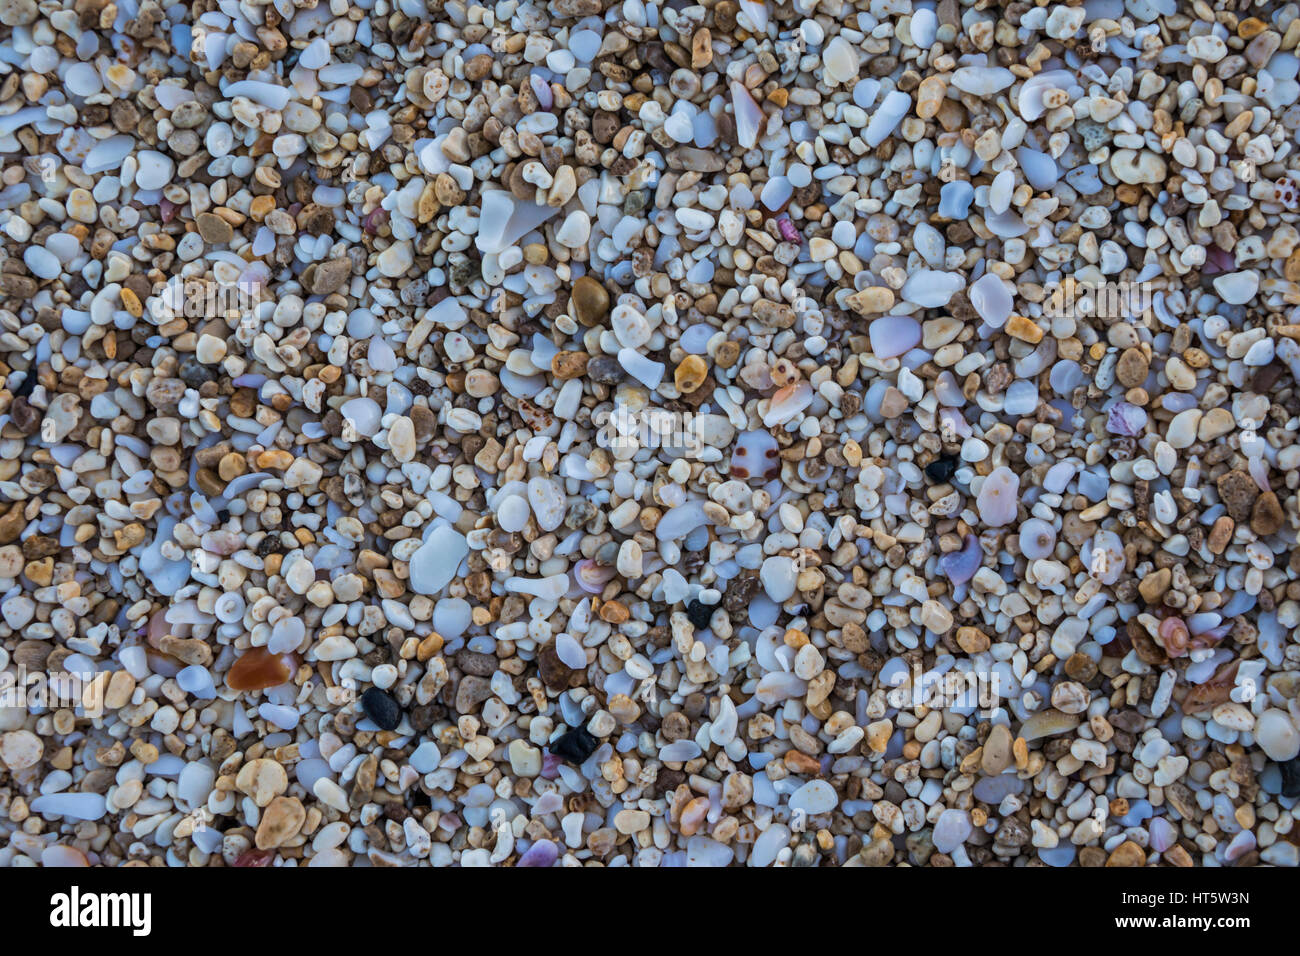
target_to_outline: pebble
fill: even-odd
[[[468,547],[463,536],[447,526],[434,529],[422,546],[410,557],[410,586],[418,594],[438,594],[455,575],[460,563],[468,552]]]
[[[1254,735],[1259,745],[1269,758],[1280,763],[1292,760],[1300,754],[1300,733],[1290,715],[1281,710],[1270,708],[1262,713],[1255,724]]]

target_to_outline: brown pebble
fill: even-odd
[[[22,531],[27,526],[27,521],[24,515],[24,502],[15,502],[0,518],[0,545],[12,543],[17,540]]]
[[[303,279],[308,292],[314,295],[327,295],[336,291],[344,285],[351,275],[352,264],[350,259],[338,258],[318,263],[304,271]]]
[[[233,228],[225,219],[213,213],[203,212],[196,217],[196,223],[200,234],[204,241],[210,244],[224,244],[229,242],[233,236]]]
[[[1261,494],[1255,501],[1251,514],[1250,525],[1252,531],[1257,535],[1264,536],[1273,534],[1279,530],[1285,520],[1285,514],[1277,496],[1273,491],[1268,491]]]
[[[1143,384],[1148,376],[1149,368],[1149,362],[1141,349],[1135,347],[1126,349],[1121,355],[1116,368],[1116,376],[1119,382],[1126,388],[1134,388]]]
[[[1239,523],[1249,521],[1254,503],[1259,494],[1259,487],[1253,478],[1243,470],[1235,469],[1220,477],[1216,484],[1219,496],[1232,518]]]
[[[584,327],[594,327],[602,323],[609,316],[610,298],[608,291],[594,278],[584,275],[574,282],[571,292],[571,307],[575,319]]]
[[[551,364],[552,375],[561,380],[567,380],[583,376],[586,372],[590,358],[586,353],[574,351],[560,351],[553,358]]]
[[[1231,539],[1235,530],[1235,523],[1233,519],[1225,514],[1217,519],[1212,527],[1208,537],[1208,546],[1211,552],[1217,555],[1223,553]]]
[[[481,80],[491,72],[492,64],[491,54],[481,53],[467,60],[464,67],[465,77],[468,81],[473,82]]]
[[[1072,679],[1085,683],[1093,678],[1097,672],[1097,665],[1089,655],[1076,651],[1065,663],[1064,668],[1066,675]]]

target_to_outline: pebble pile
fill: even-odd
[[[198,0],[0,0],[0,668],[11,692],[81,677],[75,698],[0,705],[0,865],[301,866],[1297,866],[1300,783],[1300,225],[1300,4],[1170,0],[705,0]],[[669,441],[640,441],[647,420],[682,427]]]

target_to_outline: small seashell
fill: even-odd
[[[575,565],[573,571],[575,580],[584,591],[591,594],[600,594],[604,589],[605,585],[617,575],[616,569],[610,566],[603,566],[590,559],[584,559]]]
[[[1186,625],[1180,617],[1170,616],[1161,621],[1157,635],[1159,642],[1169,657],[1174,658],[1186,655],[1189,641],[1189,633]]]

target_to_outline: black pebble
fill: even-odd
[[[216,380],[217,375],[216,371],[207,367],[191,356],[182,363],[179,372],[179,376],[186,385],[192,388],[198,389],[208,382]]]
[[[1289,798],[1300,797],[1300,756],[1278,764],[1282,775],[1282,781],[1281,796]]]
[[[393,730],[400,724],[402,714],[400,706],[391,696],[379,688],[371,687],[362,694],[360,701],[363,712],[382,730]]]
[[[688,618],[698,631],[709,627],[712,615],[715,610],[714,606],[704,604],[698,600],[692,600],[688,605],[686,611]]]
[[[583,765],[599,745],[599,740],[583,727],[579,727],[560,736],[550,746],[551,752],[556,755],[575,765]]]
[[[14,398],[25,397],[32,393],[37,382],[36,369],[32,368],[23,373],[23,380],[11,391]]]
[[[957,467],[957,460],[947,456],[943,456],[929,463],[925,468],[926,475],[932,482],[947,482],[953,475]]]

